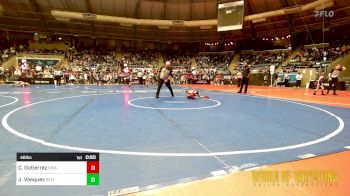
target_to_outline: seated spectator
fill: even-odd
[[[35,70],[37,72],[41,72],[42,70],[42,66],[38,65],[36,65]]]

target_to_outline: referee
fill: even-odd
[[[347,69],[343,66],[339,64],[335,67],[335,69],[331,71],[331,77],[329,82],[328,91],[327,89],[327,93],[328,95],[330,90],[333,86],[333,95],[337,95],[336,92],[336,88],[339,80],[339,76],[340,72],[345,70]]]
[[[243,85],[245,86],[244,93],[247,93],[248,84],[250,75],[250,69],[247,63],[244,63],[243,71],[242,72],[242,77],[243,75],[240,85],[240,90],[236,93],[242,93]]]
[[[168,60],[165,64],[165,66],[161,67],[158,74],[158,86],[156,94],[156,98],[159,98],[160,90],[163,84],[165,84],[168,88],[170,92],[172,97],[174,97],[174,94],[172,88],[170,84],[170,80],[172,76],[173,77],[172,71],[171,64]]]

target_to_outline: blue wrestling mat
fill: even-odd
[[[0,90],[0,113],[2,120],[2,126],[0,132],[0,196],[25,195],[106,195],[109,191],[127,187],[138,186],[142,190],[211,176],[213,171],[232,172],[277,163],[295,160],[306,154],[321,155],[341,151],[350,144],[350,132],[348,124],[350,120],[349,109],[269,98],[212,91],[200,91],[200,95],[207,95],[211,99],[186,99],[183,87],[174,87],[175,97],[171,97],[168,89],[164,86],[158,99],[154,98],[156,87],[98,86],[34,86],[23,88],[14,88],[3,86]],[[84,152],[100,152],[100,185],[93,187],[16,186],[15,157],[17,152]]]

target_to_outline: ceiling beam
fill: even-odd
[[[29,0],[30,4],[34,9],[36,13],[35,13],[39,18],[41,21],[42,27],[45,32],[46,33],[49,40],[50,41],[52,41],[52,32],[49,31],[47,23],[45,19],[42,14],[38,14],[42,12],[42,9],[41,11],[39,4],[35,1],[37,0]]]
[[[89,13],[92,13],[92,10],[90,0],[85,0],[85,4],[87,9],[85,10]],[[93,39],[95,36],[95,26],[93,21],[88,22],[90,23],[91,35]]]
[[[193,0],[191,0],[190,5],[190,20],[193,20]]]
[[[293,21],[290,15],[288,14],[287,14],[283,17],[285,17],[288,23],[289,32],[293,39],[294,35],[295,36],[294,32]],[[289,7],[291,6],[288,2],[287,0],[280,0],[281,4],[282,4],[283,8]]]
[[[252,21],[249,21],[251,29],[251,33],[254,39],[256,37],[256,33],[254,25]],[[253,14],[252,8],[250,2],[251,1],[247,1],[247,5],[249,13],[247,14]]]
[[[207,13],[207,8],[206,3],[202,4],[204,5],[204,10],[205,18],[208,18]]]
[[[163,7],[163,13],[162,16],[163,14],[163,19],[166,20],[166,12],[167,4],[167,0],[163,0],[164,7],[163,5],[164,9]]]
[[[134,16],[136,19],[139,19],[139,12],[140,8],[141,0],[137,0],[136,7],[135,11]]]
[[[0,5],[0,16],[3,15],[3,14],[5,10],[4,6],[1,4]]]
[[[0,24],[0,30],[12,31],[21,32],[31,32],[36,31],[36,28],[31,26],[6,25]],[[105,33],[107,32],[97,32],[97,37],[102,38],[123,39],[127,39],[131,40],[133,38],[126,38],[130,35],[126,33],[121,34],[117,32]],[[200,37],[186,36],[176,37],[170,36],[172,37],[168,37],[169,41],[176,42],[176,41],[197,42],[201,41]],[[69,29],[61,29],[62,34],[73,35],[77,35],[81,36],[88,37],[88,31],[73,31]],[[334,25],[335,26],[350,25],[350,16],[342,18],[338,19]],[[163,42],[166,40],[156,39],[150,35],[149,37],[145,36],[141,37],[145,41],[150,41]],[[258,36],[263,36],[270,35],[276,31],[272,29],[273,30],[262,31],[264,32],[258,32]],[[216,35],[208,36],[206,41],[216,41],[220,39],[220,36]],[[243,37],[240,35],[227,35],[223,37],[226,39],[240,39]],[[301,32],[305,31],[305,26],[301,25],[296,27],[297,31],[295,32]],[[323,25],[320,23],[310,26],[310,29],[316,29],[321,27]],[[288,32],[288,28],[284,28],[280,31]],[[28,31],[25,29],[32,29],[32,31]]]
[[[189,9],[190,15],[190,20],[193,20],[193,0],[191,0],[190,3],[190,11]],[[190,31],[192,35],[193,33],[194,28],[192,28],[191,26]]]
[[[134,14],[134,17],[137,19],[139,19],[139,12],[140,8],[141,0],[137,0],[136,6]],[[136,40],[137,31],[138,29],[137,25],[134,25],[133,28],[133,40]],[[134,46],[134,41],[133,44]]]
[[[167,18],[167,13],[166,15],[167,11],[166,12],[167,8],[167,0],[163,0],[163,5],[164,3],[163,10],[163,19],[166,20]],[[160,28],[161,33],[160,33],[163,40],[166,40],[166,35],[165,31],[167,31],[163,29],[161,30]]]
[[[3,21],[9,20],[13,21],[14,25],[16,22],[16,20],[27,21],[34,21],[36,22],[41,20],[39,19],[27,17],[23,17],[9,16],[4,15],[6,16],[2,16],[2,19],[6,19],[0,21],[0,25]],[[65,22],[54,20],[46,20],[47,25],[48,24],[52,23],[54,24],[49,26],[53,26],[57,23],[60,24],[65,24],[65,23],[73,25],[88,25],[90,24],[86,22],[88,21],[69,21]],[[287,23],[287,21],[285,20],[281,20],[279,21],[275,21],[260,23],[254,25],[256,29],[256,27],[263,27],[276,24],[280,24]],[[95,27],[101,26],[106,27],[114,28],[116,27],[125,29],[129,29],[127,27],[123,27],[112,25],[97,23],[99,24],[95,24]],[[305,20],[304,21],[310,18],[311,20],[314,16],[314,14],[312,14],[310,15],[296,18],[295,17],[294,22],[297,21]],[[335,20],[339,19],[335,17],[332,19],[332,23]],[[172,30],[167,30],[168,32]],[[183,30],[184,32],[187,30]],[[337,10],[334,11],[337,12]],[[178,31],[180,30],[175,30]]]

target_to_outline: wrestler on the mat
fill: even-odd
[[[191,90],[187,89],[186,90],[186,94],[187,98],[192,99],[197,99],[195,98],[204,99],[209,99],[209,97],[207,96],[203,96],[202,98],[199,94],[199,91],[194,89]]]

